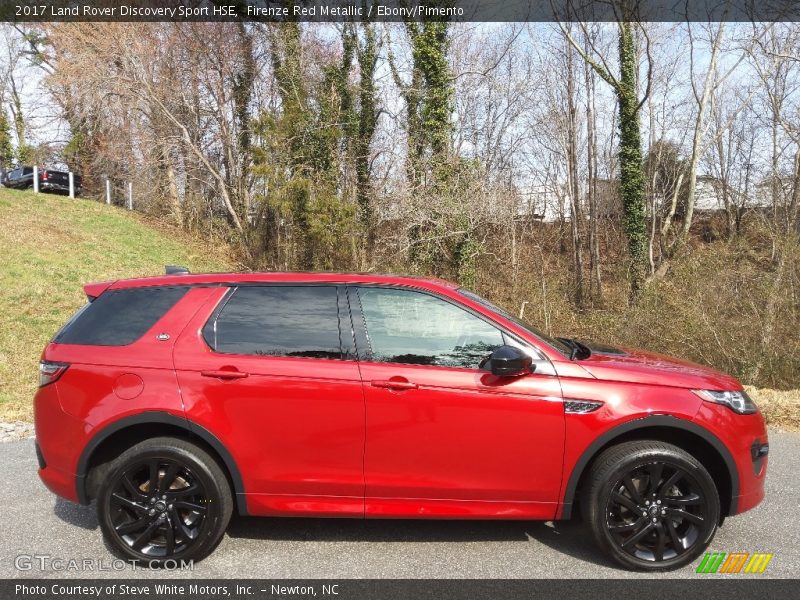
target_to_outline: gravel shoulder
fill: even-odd
[[[0,442],[15,441],[34,437],[34,427],[32,423],[20,421],[16,421],[12,422],[0,422]]]

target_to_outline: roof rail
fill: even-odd
[[[165,271],[166,275],[190,274],[189,268],[183,266],[177,265],[165,265]]]

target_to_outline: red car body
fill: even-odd
[[[701,454],[720,492],[723,517],[751,509],[763,499],[767,458],[758,451],[768,443],[762,414],[737,414],[729,408],[703,400],[691,390],[741,390],[741,384],[732,377],[698,365],[641,351],[605,352],[601,348],[584,360],[572,360],[511,319],[460,293],[455,285],[440,280],[366,274],[263,273],[259,274],[175,275],[86,285],[90,299],[116,289],[151,286],[188,286],[188,291],[145,335],[129,345],[113,347],[50,343],[41,359],[70,365],[55,383],[40,387],[34,402],[41,479],[51,491],[69,500],[86,503],[92,499],[91,471],[131,439],[177,431],[203,439],[225,465],[241,514],[363,517],[569,519],[586,466],[604,448],[617,441],[641,438],[665,440]],[[535,348],[545,357],[530,375],[508,379],[483,370],[349,360],[220,354],[210,349],[201,331],[232,286],[282,283],[396,287],[429,293],[476,313]],[[600,401],[600,409],[584,414],[567,412],[564,405],[571,400]]]

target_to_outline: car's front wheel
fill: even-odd
[[[153,567],[168,565],[167,561],[185,561],[198,560],[210,553],[223,536],[232,512],[232,498],[227,479],[219,464],[203,449],[184,440],[163,437],[146,440],[128,449],[114,460],[99,486],[97,498],[98,519],[106,540],[122,557]]]
[[[700,462],[685,451],[673,445],[656,441],[631,441],[614,446],[604,451],[594,462],[583,501],[588,523],[598,544],[624,567],[641,570],[665,570],[677,568],[693,561],[710,543],[716,531],[720,516],[719,494],[712,478]]]

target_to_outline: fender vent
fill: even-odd
[[[576,400],[565,399],[564,403],[565,413],[582,414],[590,413],[600,408],[604,404],[598,401]]]

